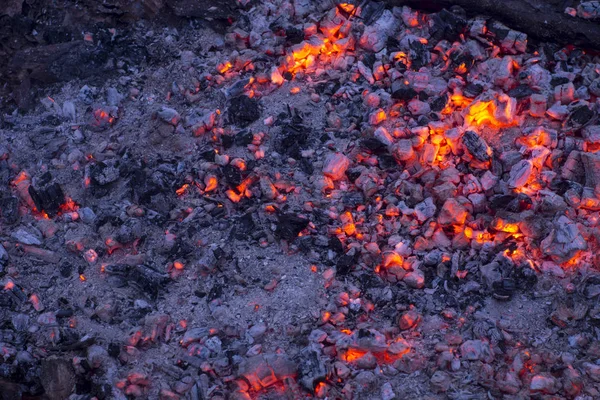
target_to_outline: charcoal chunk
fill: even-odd
[[[341,276],[346,275],[350,272],[352,268],[356,263],[356,255],[345,254],[340,256],[336,264],[336,270],[337,274]]]
[[[550,83],[553,87],[568,83],[569,83],[569,79],[565,77],[555,77],[551,79]]]
[[[223,148],[228,149],[232,147],[235,141],[235,140],[234,136],[230,135],[222,135],[221,138],[221,142],[223,146]]]
[[[466,131],[462,138],[462,143],[473,157],[482,162],[486,162],[491,160],[491,150],[483,138],[473,131]]]
[[[152,197],[160,192],[159,186],[150,179],[147,174],[143,169],[136,169],[132,174],[130,181],[130,186],[134,193],[135,201],[141,204],[146,204],[150,202]]]
[[[335,252],[339,254],[343,252],[344,248],[342,243],[338,237],[337,236],[333,236],[329,239],[328,243],[328,247]]]
[[[365,149],[377,154],[388,150],[386,145],[376,138],[372,137],[369,138],[365,138],[360,141],[360,145],[365,148]]]
[[[326,380],[327,370],[321,357],[319,352],[312,348],[308,347],[303,349],[300,355],[300,359],[298,365],[298,370],[301,384],[307,391],[313,391],[318,383]]]
[[[89,168],[91,182],[96,185],[103,186],[107,185],[114,182],[119,179],[120,174],[119,169],[112,165],[108,165],[102,162],[98,162],[90,166],[90,170]]]
[[[257,100],[244,95],[231,99],[228,111],[229,119],[238,126],[244,127],[259,119],[260,115],[259,105]]]
[[[465,18],[462,16],[452,12],[446,9],[442,9],[439,13],[433,14],[432,17],[434,24],[431,30],[432,37],[436,42],[442,39],[446,39],[452,42],[458,39],[459,35],[465,30],[467,24]]]
[[[482,93],[483,91],[483,86],[479,84],[468,83],[464,90],[464,95],[467,97],[472,98],[476,97]]]
[[[44,211],[51,217],[55,215],[59,211],[60,205],[65,202],[65,196],[60,185],[54,183],[43,188],[37,189],[32,185],[29,186],[28,191],[38,211]]]
[[[438,112],[443,110],[446,105],[448,101],[448,96],[446,95],[442,95],[444,96],[439,96],[433,99],[430,105],[431,110],[435,112]]]
[[[342,199],[342,203],[346,206],[353,208],[357,207],[359,205],[364,204],[365,200],[364,195],[362,192],[348,192],[343,195]]]
[[[277,217],[278,221],[275,233],[283,239],[288,240],[292,240],[298,236],[298,234],[308,226],[309,220],[304,218],[299,217],[293,214],[279,214]]]
[[[129,278],[129,283],[137,287],[148,294],[153,298],[158,297],[159,292],[164,288],[170,277],[165,273],[160,272],[148,266],[142,265],[137,265],[131,272]]]
[[[411,61],[411,69],[417,71],[421,68],[425,66],[430,62],[431,58],[431,54],[425,45],[419,41],[415,40],[410,42],[409,46],[410,48],[409,53],[409,57]]]
[[[40,379],[45,391],[45,395],[51,400],[62,400],[68,398],[72,391],[75,384],[75,374],[70,360],[52,356],[41,361],[41,370]]]
[[[509,91],[508,94],[511,97],[518,99],[524,98],[529,96],[534,93],[533,89],[532,89],[527,85],[520,85],[515,88]]]
[[[490,198],[489,206],[493,210],[506,209],[511,202],[517,198],[513,195],[495,195]]]
[[[242,180],[242,176],[240,170],[237,168],[229,164],[223,167],[223,173],[226,183],[233,188],[239,186]]]
[[[412,99],[416,97],[417,93],[411,86],[407,84],[402,80],[397,80],[392,83],[392,98],[399,100],[403,100],[407,101]]]
[[[361,16],[363,20],[366,25],[372,25],[383,13],[385,9],[385,2],[380,2],[368,1],[364,6]]]
[[[579,129],[590,122],[596,117],[596,113],[586,106],[584,105],[575,109],[569,116],[565,124],[565,128],[572,130],[576,130]]]
[[[0,217],[3,222],[8,225],[11,225],[17,222],[19,217],[18,212],[18,199],[15,197],[4,197],[0,199]]]
[[[251,213],[247,213],[240,218],[239,218],[234,226],[234,235],[236,239],[241,240],[247,238],[255,231],[256,227]]]
[[[295,28],[291,26],[285,29],[285,33],[286,39],[290,44],[297,44],[301,43],[304,39],[305,35],[303,30]]]

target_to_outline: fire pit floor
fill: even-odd
[[[224,34],[213,31],[211,22],[194,19],[176,27],[142,20],[125,30],[91,27],[78,45],[82,54],[107,50],[105,74],[40,86],[39,103],[29,111],[5,109],[0,118],[0,388],[0,399],[407,399],[600,399],[600,282],[598,250],[600,210],[600,123],[597,118],[600,90],[600,60],[594,52],[537,41],[523,33],[455,7],[432,14],[378,3],[240,2]],[[597,19],[597,1],[565,10],[572,18]]]

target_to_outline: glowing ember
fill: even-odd
[[[466,109],[465,122],[468,126],[481,126],[486,125],[497,128],[506,127],[516,125],[519,121],[515,118],[516,112],[516,100],[503,94],[492,96],[483,96],[483,99],[474,102]],[[494,97],[490,100],[482,100],[489,97]]]
[[[230,70],[233,66],[231,63],[231,62],[228,61],[220,65],[217,67],[218,72],[222,74],[224,74]]]

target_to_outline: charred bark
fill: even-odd
[[[537,39],[544,41],[550,41],[562,44],[571,44],[587,48],[600,50],[600,24],[596,21],[591,21],[564,14],[565,2],[557,0],[506,0],[502,1],[492,0],[383,0],[389,6],[407,6],[426,11],[436,11],[453,6],[459,6],[465,9],[468,14],[482,14],[487,15],[504,23],[513,29],[519,30]]]

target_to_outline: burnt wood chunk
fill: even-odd
[[[491,160],[491,150],[485,140],[479,136],[476,132],[472,131],[466,131],[462,138],[462,142],[465,147],[471,155],[479,161],[486,162]]]
[[[593,153],[581,153],[581,159],[585,172],[585,187],[595,188],[600,182],[600,155]]]
[[[288,240],[292,240],[298,236],[298,234],[308,226],[309,220],[292,214],[281,214],[277,216],[278,221],[275,233],[283,239]]]
[[[241,127],[244,127],[259,119],[260,115],[260,112],[257,100],[244,95],[233,98],[230,102],[228,110],[229,118],[232,122]]]
[[[65,201],[65,196],[59,184],[53,183],[44,188],[36,189],[33,185],[29,186],[28,191],[38,211],[45,211],[50,216],[54,216],[58,212],[60,207]]]

